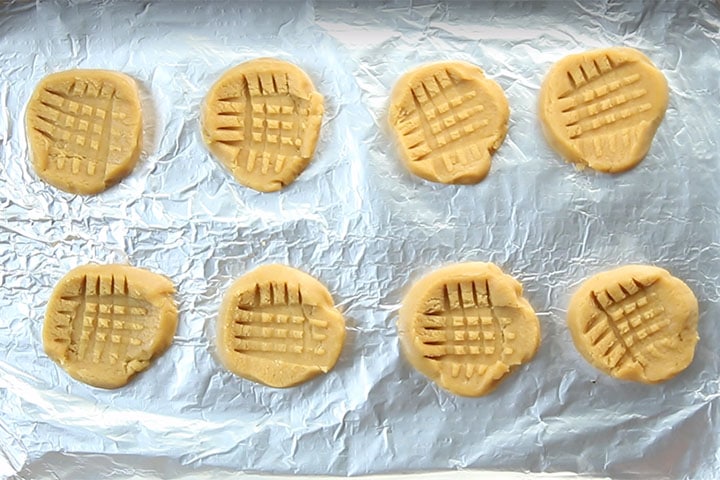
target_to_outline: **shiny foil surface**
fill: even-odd
[[[0,476],[23,478],[216,478],[236,472],[353,475],[460,469],[519,472],[564,472],[625,478],[717,478],[720,473],[719,411],[720,229],[720,83],[720,8],[716,2],[432,2],[423,0],[374,3],[230,2],[5,2],[0,13]],[[487,397],[465,398],[449,394],[412,369],[400,354],[395,323],[403,296],[410,284],[435,268],[458,261],[492,261],[520,281],[541,322],[542,338],[538,354]],[[181,318],[171,348],[123,389],[102,390],[74,381],[44,354],[41,333],[46,304],[55,283],[70,269],[87,262],[132,264],[168,276],[175,283]],[[614,45],[632,46],[645,53],[668,78],[671,102],[646,158],[634,169],[618,176],[577,170],[551,150],[542,135],[537,112],[539,87],[551,64],[568,54]],[[216,318],[224,292],[236,277],[265,263],[285,263],[312,274],[328,287],[347,322],[347,342],[334,370],[294,389],[273,389],[238,378],[218,365],[214,343]],[[653,387],[615,380],[594,369],[576,352],[564,319],[570,296],[586,277],[629,262],[659,265],[687,283],[700,300],[699,341],[692,366],[672,380]],[[305,69],[325,99],[325,113],[315,159],[293,184],[279,193],[262,194],[241,186],[207,151],[200,137],[199,114],[205,94],[224,71],[246,60],[265,56],[283,58]],[[93,197],[66,194],[42,182],[31,168],[23,113],[36,83],[47,74],[73,68],[102,68],[125,72],[139,83],[144,116],[143,153],[136,169],[118,185]],[[473,187],[434,184],[410,175],[400,162],[386,119],[389,93],[406,70],[427,62],[454,59],[476,63],[505,90],[511,109],[509,135],[495,155],[488,178]]]

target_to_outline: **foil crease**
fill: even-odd
[[[720,473],[718,414],[720,285],[719,85],[720,71],[720,7],[714,2],[452,2],[408,1],[373,3],[101,2],[9,2],[0,7],[0,476],[26,478],[215,477],[228,472],[353,475],[448,469],[551,472],[643,478],[716,478]],[[438,266],[465,260],[492,261],[520,280],[541,321],[542,344],[535,358],[506,379],[492,395],[475,399],[452,396],[413,370],[399,353],[395,322],[403,294],[411,283]],[[74,381],[43,353],[41,334],[45,306],[54,285],[71,267],[90,262],[124,262],[167,275],[176,285],[181,320],[172,347],[126,387],[108,392]],[[567,54],[611,45],[625,45],[641,49],[666,74],[671,92],[669,108],[645,160],[628,174],[610,175],[575,170],[547,146],[537,121],[538,89],[551,64]],[[301,386],[280,391],[240,379],[222,368],[215,357],[214,326],[222,295],[234,279],[255,266],[272,262],[287,263],[310,273],[327,285],[348,323],[348,341],[334,370]],[[326,99],[326,111],[315,159],[293,185],[276,194],[261,194],[239,185],[204,148],[199,132],[199,111],[206,92],[225,70],[243,61],[262,56],[280,57],[303,67]],[[700,302],[699,341],[693,365],[674,379],[654,387],[617,381],[594,370],[575,350],[564,320],[570,295],[587,276],[626,263],[653,263],[687,282]],[[144,149],[136,170],[116,187],[94,197],[68,195],[43,183],[30,167],[23,120],[25,104],[42,76],[69,68],[109,68],[131,75],[140,84],[144,113]],[[442,186],[415,178],[402,167],[386,124],[388,94],[403,72],[422,63],[450,58],[476,63],[505,90],[511,109],[510,129],[486,179],[476,186]]]

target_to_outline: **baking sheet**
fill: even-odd
[[[0,8],[0,476],[73,478],[78,465],[95,476],[169,478],[184,475],[212,476],[234,472],[353,475],[450,469],[522,472],[569,472],[620,477],[714,478],[720,474],[718,408],[720,361],[718,355],[720,216],[717,167],[719,146],[720,8],[713,2],[519,2],[245,3],[219,2],[10,2]],[[438,266],[464,260],[493,261],[520,280],[541,321],[542,342],[538,355],[487,397],[473,399],[451,396],[414,371],[400,355],[394,321],[406,286]],[[128,263],[168,275],[177,286],[181,320],[172,348],[125,388],[107,392],[73,381],[43,353],[41,335],[45,303],[55,282],[73,267],[90,261]],[[536,104],[540,84],[551,63],[572,52],[620,44],[642,49],[665,74],[671,89],[670,105],[646,159],[631,172],[613,176],[577,171],[548,148],[537,123]],[[224,290],[243,272],[269,262],[286,263],[311,273],[327,285],[348,323],[348,340],[334,371],[296,388],[280,391],[241,380],[221,368],[214,356],[214,323]],[[316,159],[294,184],[278,194],[260,194],[238,185],[201,144],[198,116],[204,94],[224,70],[260,55],[290,60],[308,72],[327,102]],[[700,302],[699,342],[694,362],[683,374],[659,386],[644,386],[613,380],[590,367],[574,349],[564,321],[569,296],[585,277],[623,263],[647,263],[660,265],[688,283]],[[32,88],[44,75],[69,68],[110,68],[132,75],[141,85],[145,122],[143,155],[137,168],[121,184],[96,197],[71,196],[46,185],[30,170],[22,117]],[[401,73],[422,63],[448,58],[478,63],[506,92],[511,108],[510,130],[486,180],[475,186],[440,186],[413,177],[401,167],[385,124],[388,94]]]

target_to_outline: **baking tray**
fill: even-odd
[[[27,478],[221,478],[239,472],[292,475],[354,475],[468,469],[477,472],[539,472],[636,478],[716,478],[720,473],[718,422],[719,361],[718,303],[720,103],[718,99],[720,11],[714,2],[387,2],[377,3],[95,2],[42,2],[6,2],[0,6],[0,427],[0,475]],[[494,262],[521,281],[542,325],[542,343],[537,355],[486,398],[463,398],[450,395],[413,370],[399,353],[395,323],[402,296],[411,283],[438,266],[466,260]],[[41,333],[45,304],[54,284],[72,267],[91,261],[129,263],[168,275],[177,286],[181,320],[172,347],[124,389],[96,390],[71,379],[42,352]],[[547,146],[537,121],[539,85],[552,63],[569,53],[623,44],[643,51],[666,75],[671,91],[669,108],[645,160],[628,174],[610,175],[576,171]],[[282,262],[309,272],[327,285],[348,323],[348,340],[334,371],[294,389],[276,390],[239,379],[220,367],[213,348],[214,323],[224,291],[236,277],[260,264]],[[278,194],[261,194],[238,185],[201,144],[198,119],[203,97],[222,72],[243,61],[262,56],[280,57],[303,67],[327,101],[317,156],[295,183]],[[653,263],[687,282],[700,302],[699,342],[693,364],[679,376],[661,385],[647,386],[618,381],[597,372],[576,353],[564,321],[569,296],[587,276],[626,263]],[[75,68],[110,68],[130,74],[140,85],[145,119],[143,156],[133,174],[107,192],[90,198],[64,194],[42,183],[29,167],[23,110],[37,81],[51,72]],[[449,59],[475,62],[506,91],[511,110],[510,129],[485,181],[471,187],[433,184],[409,175],[398,159],[385,121],[389,93],[402,72],[425,62]]]

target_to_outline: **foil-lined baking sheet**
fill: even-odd
[[[11,2],[0,5],[0,476],[26,478],[219,477],[230,472],[352,475],[456,469],[520,472],[559,472],[641,478],[716,478],[720,473],[718,417],[720,318],[720,187],[717,174],[720,146],[720,8],[714,2],[607,2],[384,2],[380,3],[96,2]],[[475,399],[452,396],[413,370],[399,353],[395,324],[401,299],[410,283],[443,264],[467,260],[493,261],[521,281],[542,325],[542,344],[535,358],[506,379],[492,395]],[[172,347],[125,388],[106,392],[74,381],[44,354],[41,339],[44,310],[53,285],[71,268],[91,261],[128,263],[167,275],[176,285],[181,320]],[[551,64],[567,54],[616,44],[639,48],[666,74],[671,90],[670,105],[646,159],[635,169],[619,176],[577,171],[548,147],[538,124],[536,104],[540,85]],[[222,295],[235,278],[256,266],[272,262],[287,263],[310,273],[325,283],[348,321],[348,340],[334,371],[298,387],[279,391],[243,380],[221,368],[215,357],[214,326]],[[279,193],[261,194],[239,185],[202,147],[198,118],[204,95],[225,69],[260,56],[280,57],[303,67],[325,98],[326,112],[315,159],[294,184]],[[692,288],[700,302],[699,342],[694,363],[683,373],[662,385],[648,386],[613,380],[589,366],[575,350],[564,321],[569,297],[585,277],[624,263],[652,263],[668,269]],[[24,108],[36,83],[46,74],[72,68],[108,68],[130,74],[140,84],[145,119],[143,155],[137,168],[117,186],[92,198],[63,193],[41,182],[30,167],[23,123]],[[495,156],[489,176],[477,186],[452,186],[429,183],[409,174],[399,161],[385,121],[389,91],[404,71],[426,62],[450,59],[475,62],[506,91],[511,110],[509,135]]]

